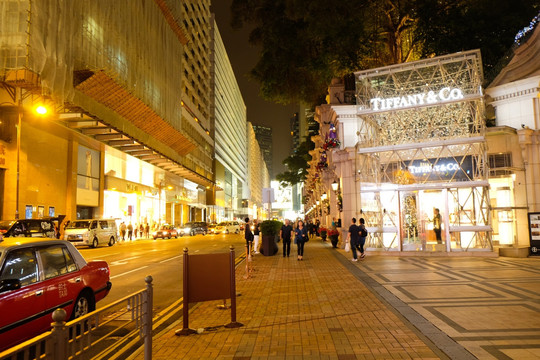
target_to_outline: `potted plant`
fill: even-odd
[[[327,233],[328,235],[328,230],[327,228],[321,227],[319,231],[320,231],[320,235],[323,241],[326,241]]]
[[[259,226],[261,233],[262,238],[262,242],[261,253],[266,256],[271,256],[276,254],[278,250],[278,247],[276,242],[276,238],[283,224],[279,221],[275,220],[265,220],[260,223]]]
[[[333,247],[336,248],[337,248],[337,246],[339,238],[339,233],[337,229],[330,229],[328,232],[328,236],[330,239]]]

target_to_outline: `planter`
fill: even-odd
[[[260,252],[265,256],[271,256],[275,255],[278,251],[278,247],[274,235],[263,235],[262,238],[262,245],[260,249]]]
[[[338,243],[339,239],[339,235],[331,235],[329,236],[333,247],[336,248],[337,248]]]

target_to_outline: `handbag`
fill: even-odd
[[[350,242],[347,242],[345,245],[345,252],[350,252],[351,248],[350,246]]]

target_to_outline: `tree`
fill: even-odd
[[[234,0],[231,7],[233,27],[239,28],[247,24],[255,26],[250,35],[250,42],[261,46],[261,57],[251,72],[250,76],[261,84],[261,95],[268,100],[285,104],[303,101],[309,104],[321,104],[331,79],[359,70],[414,60],[421,58],[477,48],[481,49],[486,67],[491,68],[512,44],[513,37],[538,11],[538,0],[422,0],[341,0],[337,1],[309,0]]]
[[[304,181],[307,175],[307,165],[311,158],[309,151],[314,149],[314,144],[311,140],[307,140],[299,145],[294,154],[287,157],[282,163],[289,169],[275,176],[278,181],[279,181],[281,185],[293,185]]]

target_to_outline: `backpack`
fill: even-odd
[[[368,232],[366,228],[365,225],[361,225],[360,228],[360,236],[365,238],[366,236],[367,238]]]

